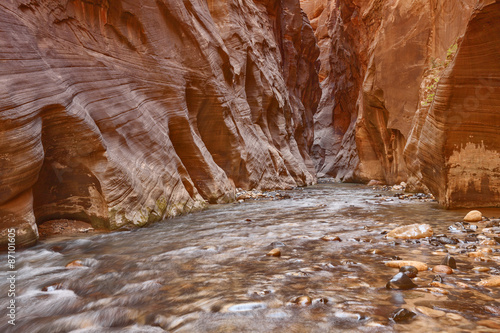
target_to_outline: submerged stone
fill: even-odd
[[[402,226],[395,229],[388,233],[387,237],[391,238],[402,239],[417,239],[429,237],[433,236],[433,231],[432,227],[428,224],[411,224],[413,225]]]
[[[451,267],[449,268],[455,269],[457,268],[455,259],[451,256],[450,255],[446,255],[443,259],[441,263],[441,265],[445,265]]]
[[[279,248],[275,248],[273,249],[269,252],[266,255],[266,256],[279,257],[281,256],[281,250]]]
[[[413,288],[418,286],[407,276],[407,275],[401,272],[400,272],[394,276],[386,285],[387,290],[388,289],[392,289],[405,290]]]
[[[403,322],[408,321],[412,319],[417,315],[413,312],[403,308],[400,308],[396,310],[391,314],[389,319],[390,319],[396,322]]]

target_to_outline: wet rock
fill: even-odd
[[[494,239],[496,243],[500,244],[500,237],[493,237],[493,239]]]
[[[73,268],[81,268],[86,267],[82,264],[84,263],[80,260],[75,260],[71,262],[66,265],[65,267],[68,268],[72,269]]]
[[[402,266],[399,271],[405,274],[409,277],[412,278],[416,277],[418,273],[418,269],[416,267],[412,266]]]
[[[482,214],[481,212],[477,210],[472,210],[474,211],[471,211],[465,216],[463,220],[466,222],[477,222],[482,221]]]
[[[452,238],[445,236],[440,236],[436,237],[436,240],[442,244],[454,245],[459,243],[458,239],[454,238]]]
[[[330,301],[327,298],[323,297],[315,299],[311,302],[314,304],[320,303],[322,304],[326,304]]]
[[[445,316],[447,314],[443,311],[439,310],[437,310],[427,307],[423,306],[419,306],[415,308],[417,309],[417,310],[427,316],[433,318],[437,318]]]
[[[464,225],[464,224],[460,222],[456,222],[451,226],[448,227],[449,230],[453,232],[467,232],[467,230]]]
[[[495,276],[487,279],[481,280],[478,284],[479,286],[488,287],[499,287],[500,285],[500,276]]]
[[[277,242],[273,242],[269,245],[274,248],[284,247],[287,245],[282,242],[276,241]]]
[[[416,267],[419,271],[425,271],[429,268],[428,267],[425,263],[417,261],[399,260],[392,260],[394,261],[389,261],[385,262],[385,266],[396,268],[400,268],[404,266],[412,266]]]
[[[473,271],[480,272],[486,272],[490,271],[490,268],[486,267],[475,267],[474,266]]]
[[[485,256],[486,255],[482,252],[478,251],[474,252],[469,252],[467,253],[468,257],[475,258],[481,258]]]
[[[478,237],[477,239],[476,235],[470,235],[464,238],[464,240],[465,243],[474,243],[478,242]]]
[[[64,289],[61,283],[57,283],[57,284],[46,286],[42,288],[42,291],[47,292],[51,292],[56,290],[60,290]]]
[[[300,306],[307,306],[312,304],[312,300],[311,297],[307,296],[299,296],[291,301],[291,302]]]
[[[455,269],[457,268],[455,259],[451,256],[450,255],[446,255],[443,259],[441,263],[441,265],[445,265],[451,267],[449,268]]]
[[[402,226],[395,229],[388,233],[387,237],[399,239],[418,239],[427,237],[431,237],[433,235],[433,231],[432,227],[428,224],[411,224],[413,225]]]
[[[372,179],[374,180],[370,180],[367,185],[370,186],[380,186],[385,185],[384,181],[376,180]]]
[[[453,269],[447,265],[438,265],[433,267],[433,272],[437,273],[446,274],[451,274],[453,273]]]
[[[405,274],[401,272],[400,272],[394,276],[386,285],[386,289],[390,289],[407,290],[418,286]]]
[[[326,235],[322,237],[321,236],[321,240],[326,241],[335,241],[339,242],[343,241],[338,236],[334,235]]]
[[[396,310],[390,315],[389,319],[394,321],[397,322],[405,322],[410,320],[417,315],[413,312],[403,308],[400,308]]]
[[[437,286],[432,284],[435,283],[442,284],[444,281],[443,277],[440,275],[435,275],[431,284],[433,286]]]
[[[273,249],[269,252],[266,255],[266,256],[279,257],[281,256],[281,250],[279,248],[275,248]]]

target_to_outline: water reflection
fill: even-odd
[[[51,240],[19,253],[18,268],[18,320],[14,331],[3,320],[0,324],[0,331],[31,332],[298,332],[350,332],[433,331],[456,332],[473,330],[482,332],[495,331],[494,325],[500,315],[499,288],[485,288],[476,286],[480,280],[498,272],[498,245],[487,245],[493,252],[484,257],[474,258],[467,255],[466,244],[435,246],[426,241],[391,241],[384,238],[384,232],[403,224],[430,223],[436,234],[451,234],[447,227],[462,219],[464,211],[443,211],[435,203],[380,200],[372,189],[359,185],[324,184],[289,192],[292,198],[279,201],[259,201],[213,207],[206,211],[178,218],[140,230],[98,235],[87,238]],[[446,253],[454,254],[458,267],[453,274],[445,276],[443,282],[431,284],[436,274],[431,271],[421,272],[413,281],[420,287],[403,291],[385,289],[386,282],[398,271],[383,264],[394,257],[425,262],[431,267],[440,264]],[[418,313],[409,323],[394,323],[387,318],[400,306]],[[270,257],[265,254],[277,246],[281,249],[282,257]],[[338,236],[340,241],[321,241],[324,235]],[[65,268],[73,260],[81,260],[81,267]],[[1,294],[6,295],[7,288],[2,279]],[[457,233],[452,235],[462,241],[466,235]],[[6,301],[2,297],[1,309],[6,309]]]

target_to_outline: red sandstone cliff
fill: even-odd
[[[330,175],[346,181],[366,181],[376,179],[391,183],[408,181],[413,189],[429,188],[444,206],[500,206],[499,144],[500,115],[498,111],[499,77],[498,62],[500,54],[498,46],[498,2],[470,0],[455,1],[441,0],[391,1],[373,0],[302,0],[302,5],[310,18],[321,48],[321,73],[323,93],[318,112],[315,116],[315,137],[313,155],[320,176]]]
[[[315,180],[315,170],[308,153],[313,139],[313,118],[320,96],[316,60],[319,54],[311,27],[296,0],[277,1],[193,0],[145,0],[140,2],[123,0],[90,0],[50,1],[11,0],[0,3],[0,95],[0,231],[3,244],[6,229],[16,226],[18,245],[30,245],[37,240],[37,225],[51,219],[70,218],[91,222],[93,226],[115,229],[127,224],[142,225],[203,207],[206,202],[219,203],[233,200],[235,187],[267,189],[312,184]]]

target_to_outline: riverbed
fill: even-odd
[[[176,218],[141,229],[82,237],[53,238],[17,253],[16,301],[18,305],[15,328],[7,324],[6,313],[8,287],[2,274],[0,331],[5,332],[286,332],[499,332],[494,324],[500,325],[500,287],[481,287],[479,281],[500,274],[498,267],[500,255],[498,244],[481,245],[482,237],[475,243],[463,242],[471,233],[451,231],[447,228],[462,220],[467,210],[444,210],[431,200],[400,200],[391,192],[354,184],[320,184],[287,192],[289,198],[281,200],[258,200],[211,207],[204,211]],[[385,266],[386,261],[395,259],[416,260],[428,264],[429,270],[421,272],[412,280],[418,287],[408,290],[386,290],[386,284],[399,270]],[[386,233],[399,226],[425,222],[433,227],[435,235],[443,233],[460,241],[455,245],[437,244],[426,239],[404,241],[386,238]],[[446,254],[453,255],[458,265],[452,274],[438,277],[430,268],[441,263]],[[399,307],[416,313],[414,317],[403,323],[389,319]],[[474,253],[486,249],[481,257],[469,257],[471,244],[476,247]],[[499,210],[484,210],[483,215],[490,217],[500,216]],[[275,247],[281,251],[281,257],[265,256]],[[480,235],[486,222],[479,222],[476,234]],[[334,241],[321,240],[326,235],[339,238]],[[1,255],[0,260],[6,262],[6,255]],[[65,266],[76,261],[73,268]]]

